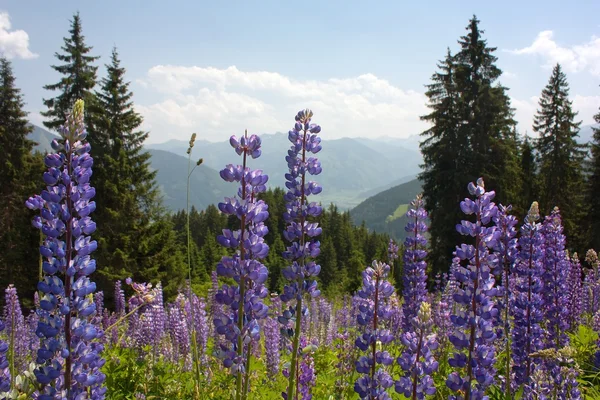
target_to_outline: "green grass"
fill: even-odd
[[[386,221],[386,222],[390,222],[395,220],[404,216],[408,210],[409,204],[400,204],[396,209],[392,215],[387,216]]]

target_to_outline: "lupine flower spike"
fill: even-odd
[[[431,305],[426,302],[421,302],[418,314],[413,320],[413,329],[402,334],[402,342],[406,349],[398,359],[398,363],[405,374],[396,383],[395,388],[397,392],[412,400],[424,400],[426,396],[435,394],[436,391],[432,375],[438,369],[438,363],[435,359],[432,351],[437,349],[438,345],[436,335],[432,333],[432,318]]]
[[[512,211],[512,206],[507,206],[499,205],[498,212],[493,220],[500,234],[499,238],[494,249],[498,256],[497,269],[496,274],[501,276],[502,280],[501,293],[502,297],[502,301],[498,303],[498,309],[503,311],[503,337],[506,363],[505,392],[509,397],[512,392],[511,383],[511,373],[510,362],[511,364],[509,335],[510,329],[510,321],[511,315],[509,303],[511,292],[511,276],[513,276],[515,264],[518,256],[517,241],[517,231],[516,226],[518,222],[517,218],[509,213]]]
[[[521,228],[521,235],[518,241],[519,255],[515,268],[516,290],[514,294],[511,307],[514,318],[514,327],[512,331],[512,352],[514,379],[516,386],[524,385],[524,397],[528,399],[532,392],[536,390],[535,383],[531,378],[533,371],[540,361],[531,357],[531,354],[543,349],[543,341],[544,331],[541,325],[543,318],[543,283],[542,279],[543,275],[544,239],[541,224],[537,222],[540,218],[538,204],[534,201]]]
[[[486,192],[483,181],[480,177],[477,182],[468,184],[468,190],[475,200],[467,198],[460,203],[461,210],[467,215],[474,215],[475,222],[463,220],[456,230],[461,234],[474,237],[475,245],[462,244],[455,252],[461,263],[453,272],[460,286],[454,297],[457,304],[462,307],[451,317],[455,330],[449,339],[456,349],[454,355],[449,359],[449,363],[456,371],[449,374],[446,385],[457,394],[449,396],[449,400],[481,400],[485,398],[486,389],[494,382],[495,349],[493,343],[496,337],[492,324],[498,313],[494,303],[497,292],[494,287],[495,281],[491,269],[495,263],[489,249],[494,247],[499,236],[496,227],[486,227],[497,214],[497,207],[492,201],[495,195],[494,191]]]
[[[387,351],[378,350],[378,345],[383,346],[392,342],[393,336],[389,330],[384,328],[391,315],[391,311],[386,301],[394,292],[394,287],[386,280],[391,269],[387,264],[377,261],[373,261],[372,266],[367,268],[363,273],[363,284],[362,289],[358,291],[358,295],[362,300],[357,318],[358,324],[364,328],[363,332],[356,340],[356,346],[367,354],[360,357],[356,364],[356,371],[363,375],[355,383],[354,389],[361,399],[376,400],[383,400],[392,399],[386,391],[394,384],[392,379],[385,367],[393,364],[393,359]]]
[[[284,219],[288,225],[283,235],[291,244],[282,255],[293,264],[283,270],[283,276],[290,282],[284,288],[281,298],[283,303],[296,302],[285,308],[278,321],[283,325],[282,335],[292,339],[292,357],[289,371],[287,392],[281,394],[284,399],[295,400],[298,389],[298,366],[302,320],[308,309],[303,303],[304,295],[315,297],[320,294],[315,277],[320,273],[320,266],[313,261],[320,253],[320,244],[315,238],[321,234],[321,229],[316,222],[310,222],[310,219],[318,217],[322,212],[322,208],[317,202],[308,202],[308,196],[319,194],[322,189],[316,182],[308,180],[309,176],[321,174],[321,165],[317,157],[309,157],[310,153],[317,154],[321,149],[321,139],[317,136],[322,127],[311,122],[313,112],[309,109],[298,112],[295,118],[296,122],[293,129],[289,131],[288,138],[292,145],[286,157],[289,171],[285,176],[288,190],[285,196],[286,207]]]
[[[32,197],[26,202],[27,208],[39,210],[41,215],[34,218],[33,224],[46,236],[39,252],[44,258],[43,266],[44,278],[38,285],[38,289],[44,296],[40,299],[39,320],[36,334],[43,340],[37,355],[38,368],[34,372],[41,388],[37,398],[41,400],[52,400],[58,398],[76,399],[85,396],[95,399],[102,399],[106,390],[102,385],[106,377],[100,370],[104,363],[99,354],[104,346],[96,340],[102,333],[90,322],[96,311],[93,294],[97,286],[87,277],[96,270],[96,262],[89,256],[97,247],[97,243],[89,237],[97,227],[89,216],[97,207],[92,199],[96,193],[90,182],[93,160],[89,153],[90,145],[85,140],[87,133],[84,127],[84,102],[78,99],[60,132],[61,139],[52,141],[52,146],[56,153],[46,155],[45,162],[48,169],[42,176],[47,187],[40,195]]]
[[[411,208],[407,213],[408,222],[405,229],[408,234],[405,240],[404,262],[403,313],[403,331],[413,331],[414,317],[416,317],[422,302],[426,301],[427,296],[426,281],[426,265],[425,258],[427,254],[426,250],[427,240],[423,235],[427,230],[426,220],[427,214],[423,207],[424,203],[422,195],[418,195],[411,203]]]
[[[236,377],[236,399],[245,399],[248,392],[251,345],[260,339],[260,327],[257,320],[267,317],[268,307],[262,302],[268,293],[264,285],[268,276],[267,268],[260,261],[267,256],[269,248],[264,242],[264,236],[269,232],[264,223],[268,216],[268,207],[262,200],[258,200],[258,195],[266,190],[267,175],[263,174],[261,170],[252,170],[247,167],[248,156],[256,160],[261,154],[261,139],[255,135],[248,136],[247,132],[239,139],[235,136],[230,137],[230,144],[243,159],[242,165],[228,165],[219,173],[226,182],[239,182],[240,186],[237,193],[237,197],[225,198],[225,202],[219,203],[218,208],[225,214],[237,217],[240,228],[234,231],[226,229],[217,238],[219,244],[236,252],[231,256],[224,256],[217,265],[217,275],[235,280],[236,285],[223,285],[215,296],[215,301],[230,308],[226,311],[214,316],[214,322],[217,333],[224,336],[228,340],[228,344],[221,344],[218,353],[224,364]]]

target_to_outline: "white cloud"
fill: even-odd
[[[354,137],[377,137],[381,136],[404,137],[421,132],[428,126],[418,118],[428,112],[427,99],[423,93],[402,89],[372,74],[365,74],[345,79],[333,78],[325,80],[297,80],[275,72],[257,71],[242,71],[233,66],[223,69],[208,67],[160,66],[152,67],[143,79],[138,81],[146,90],[153,91],[159,98],[158,102],[136,106],[145,119],[145,128],[151,131],[150,142],[161,142],[170,139],[187,140],[191,132],[197,132],[201,138],[212,140],[224,140],[232,134],[241,134],[246,128],[253,133],[286,132],[292,126],[294,114],[299,110],[308,107],[315,112],[314,121],[322,125],[324,138]],[[523,99],[511,98],[520,132],[532,134],[533,117],[538,107],[538,96]],[[579,112],[578,118],[585,124],[591,124],[600,104],[600,96],[572,96],[574,110]]]
[[[156,142],[174,138],[186,140],[192,130],[208,140],[222,140],[232,134],[238,134],[247,128],[252,132],[265,133],[288,130],[292,126],[294,114],[302,108],[311,108],[315,113],[314,121],[322,125],[324,137],[332,138],[365,136],[375,137],[384,135],[402,137],[421,132],[426,126],[418,117],[427,113],[425,96],[421,93],[402,89],[372,74],[366,74],[351,78],[320,80],[296,80],[275,72],[259,71],[241,71],[234,66],[223,69],[208,67],[190,67],[159,65],[150,69],[145,77],[137,83],[162,95],[162,100],[153,104],[138,106],[147,123],[146,128],[152,127],[151,141]]]
[[[37,58],[39,55],[34,53],[29,50],[29,35],[24,30],[15,30],[11,31],[11,24],[9,14],[6,12],[0,12],[0,53],[9,59],[16,58],[28,59]]]
[[[563,47],[553,40],[553,32],[550,30],[540,32],[534,41],[530,46],[520,49],[508,51],[514,54],[521,55],[526,54],[537,55],[545,59],[544,67],[551,67],[559,63],[569,72],[575,72],[588,71],[594,75],[600,76],[600,37],[593,36],[587,43],[567,47]]]

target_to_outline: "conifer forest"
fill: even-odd
[[[310,104],[289,116],[288,125],[272,127],[286,133],[287,149],[276,156],[285,169],[267,169],[263,150],[271,137],[241,124],[237,132],[225,132],[230,149],[210,178],[227,191],[218,202],[199,208],[193,197],[216,189],[195,185],[194,175],[206,170],[203,132],[191,129],[185,153],[187,169],[173,178],[185,194],[185,206],[176,209],[165,207],[166,194],[146,145],[149,134],[135,105],[129,74],[116,46],[108,59],[101,59],[85,35],[86,14],[77,12],[65,17],[64,39],[57,43],[52,69],[57,79],[45,85],[42,115],[45,129],[53,135],[46,150],[38,148],[21,86],[29,77],[16,75],[10,56],[0,57],[0,267],[0,399],[77,400],[202,399],[267,400],[409,399],[418,400],[600,399],[600,161],[600,125],[595,125],[590,143],[579,140],[581,124],[569,93],[568,72],[559,62],[548,69],[547,84],[539,90],[532,130],[521,133],[497,60],[504,55],[486,40],[485,21],[466,15],[464,36],[438,39],[450,46],[429,69],[432,78],[424,84],[428,113],[416,117],[428,124],[418,139],[422,163],[414,184],[418,187],[394,218],[402,222],[402,233],[373,229],[346,209],[322,199],[329,190],[320,173],[338,168],[319,152],[328,148],[330,127],[318,121],[330,110]],[[373,214],[383,205],[374,202],[367,211]],[[387,173],[401,178],[404,174],[390,167]],[[594,120],[600,124],[600,102]]]

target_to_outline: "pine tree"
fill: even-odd
[[[519,198],[520,172],[518,156],[518,143],[513,114],[506,88],[496,83],[502,72],[495,64],[497,59],[493,54],[497,48],[488,47],[482,36],[483,31],[479,30],[479,20],[474,16],[467,27],[468,34],[459,40],[460,51],[452,57],[449,50],[445,59],[438,64],[439,72],[435,73],[426,93],[429,99],[430,114],[420,117],[433,126],[421,134],[427,138],[420,144],[424,159],[423,170],[419,177],[423,183],[423,194],[430,217],[431,251],[429,255],[434,274],[448,269],[453,249],[460,239],[454,228],[460,220],[458,203],[467,196],[467,183],[483,176],[489,188],[496,190],[502,203],[516,202]]]
[[[575,122],[576,113],[572,109],[572,103],[569,99],[569,89],[566,77],[558,63],[554,68],[548,83],[543,90],[539,103],[539,108],[535,116],[533,130],[540,135],[535,144],[539,159],[540,210],[548,216],[554,207],[558,206],[563,217],[565,233],[570,240],[569,247],[579,250],[583,239],[581,233],[576,227],[582,221],[583,199],[583,160],[585,156],[585,146],[578,144],[577,139],[581,122]]]
[[[455,81],[455,66],[453,57],[448,49],[445,59],[438,64],[439,71],[432,76],[432,82],[427,87],[426,95],[429,99],[430,114],[420,117],[424,121],[429,122],[432,126],[421,134],[425,138],[420,146],[424,161],[423,170],[419,177],[423,185],[423,194],[427,210],[430,216],[431,251],[430,256],[432,265],[436,266],[438,270],[442,270],[453,247],[458,241],[458,235],[453,228],[456,220],[460,217],[455,205],[461,200],[463,181],[467,173],[467,147],[466,136],[459,136],[458,103],[458,94]]]
[[[588,205],[587,214],[587,225],[588,230],[587,235],[589,239],[586,248],[600,249],[600,127],[593,127],[593,138],[591,146],[590,175],[587,184],[587,192],[586,190],[587,199],[586,204]],[[594,117],[595,121],[600,125],[600,107],[598,112]]]
[[[94,151],[94,174],[96,190],[96,202],[100,205],[94,214],[97,225],[98,249],[96,254],[97,262],[104,267],[100,271],[104,279],[101,283],[108,285],[115,279],[122,279],[130,275],[152,281],[167,277],[164,272],[172,268],[176,274],[185,273],[185,268],[180,268],[178,254],[182,251],[175,235],[168,232],[173,229],[171,222],[166,220],[155,181],[156,172],[150,169],[150,154],[143,149],[143,144],[149,133],[139,130],[143,118],[135,112],[132,99],[133,95],[125,78],[126,69],[121,66],[117,50],[113,48],[110,64],[106,65],[107,73],[100,83],[100,90],[94,94],[96,99],[89,109],[89,132],[88,139]],[[167,296],[174,293],[178,284],[182,282],[184,275],[168,275],[168,285],[163,280],[163,287]],[[173,265],[163,264],[173,261]]]
[[[61,48],[65,54],[55,53],[55,57],[64,64],[51,66],[64,77],[57,83],[44,86],[44,90],[59,91],[58,97],[43,100],[44,104],[48,109],[42,115],[50,120],[43,122],[47,128],[55,130],[63,124],[67,114],[77,99],[83,99],[89,107],[93,101],[92,90],[96,83],[97,66],[91,64],[100,57],[87,55],[93,48],[85,44],[79,13],[75,13],[71,22],[70,37],[64,37],[64,44]]]
[[[0,287],[4,287],[11,283],[15,284],[17,290],[25,296],[31,294],[37,274],[30,274],[32,266],[37,265],[37,256],[29,250],[37,246],[38,236],[30,226],[31,215],[24,207],[24,200],[37,190],[37,179],[33,178],[42,168],[40,157],[31,154],[34,143],[27,138],[32,129],[27,120],[27,113],[23,110],[24,102],[20,89],[16,85],[11,63],[5,58],[0,58],[0,146],[3,155],[0,159],[0,246],[2,250],[0,254]]]

